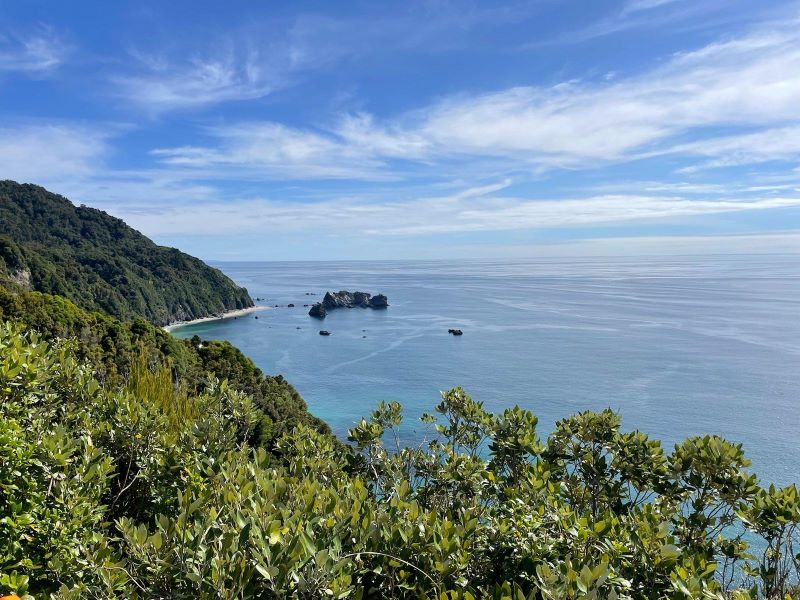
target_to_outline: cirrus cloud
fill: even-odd
[[[36,32],[26,35],[17,33],[9,34],[0,34],[0,71],[23,73],[35,77],[44,75],[56,69],[64,63],[72,50],[71,46],[64,41],[52,28],[43,25]]]
[[[638,75],[609,82],[570,81],[549,87],[523,86],[475,95],[459,94],[395,117],[381,119],[369,114],[344,115],[330,125],[316,128],[297,128],[271,121],[226,124],[206,130],[212,144],[157,149],[153,154],[167,164],[228,169],[237,165],[266,177],[319,177],[384,178],[410,161],[417,163],[417,170],[440,169],[442,164],[454,161],[480,167],[480,160],[492,161],[492,167],[514,171],[562,168],[588,168],[668,154],[688,159],[724,151],[723,142],[707,132],[716,129],[754,131],[781,128],[789,135],[800,122],[800,20],[782,28],[763,30],[672,56],[665,64]],[[795,148],[783,156],[795,156]]]

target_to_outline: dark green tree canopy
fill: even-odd
[[[123,319],[142,317],[158,325],[216,314],[224,311],[252,306],[253,302],[246,290],[238,286],[220,271],[176,249],[159,246],[120,220],[99,210],[83,206],[77,207],[65,198],[34,185],[3,181],[0,185],[0,280],[12,287],[64,296],[83,308],[101,311]]]

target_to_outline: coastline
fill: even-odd
[[[191,320],[172,323],[161,328],[165,331],[170,332],[182,327],[206,322],[217,321],[236,317],[245,316],[252,313],[272,309],[268,306],[255,306],[247,308],[231,310],[216,316],[209,316]]]

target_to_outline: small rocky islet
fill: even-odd
[[[308,314],[313,317],[323,319],[326,317],[328,311],[339,308],[363,308],[384,309],[388,307],[388,300],[386,296],[382,294],[377,294],[373,296],[369,293],[357,291],[353,292],[343,290],[338,292],[332,292],[328,291],[321,302],[314,303],[311,307]]]
[[[383,294],[372,295],[366,292],[341,290],[337,292],[327,291],[322,301],[312,304],[308,313],[311,316],[321,320],[325,318],[329,310],[340,308],[363,308],[384,309],[389,306],[387,297]],[[453,336],[462,336],[464,332],[460,329],[450,328],[447,333]],[[318,335],[325,336],[331,336],[330,331],[320,330]],[[290,303],[286,307],[293,308],[295,304]],[[316,295],[307,291],[305,295]],[[303,307],[309,307],[305,303]]]

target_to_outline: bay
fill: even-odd
[[[459,384],[494,413],[516,404],[532,410],[540,419],[540,433],[544,436],[558,419],[579,411],[609,407],[621,413],[625,430],[639,429],[661,440],[668,450],[686,436],[713,433],[742,444],[761,480],[783,484],[800,480],[800,256],[792,255],[443,261],[264,262],[214,263],[264,304],[279,307],[244,317],[181,327],[173,332],[178,336],[230,340],[268,374],[282,374],[300,391],[313,413],[325,419],[342,438],[357,419],[368,414],[380,400],[398,400],[407,415],[403,441],[415,443],[424,435],[416,418],[433,410],[441,391]],[[311,318],[305,305],[320,300],[325,291],[344,289],[387,294],[390,306],[387,310],[345,309],[330,312],[324,322]],[[448,328],[462,328],[462,337],[448,335]],[[319,336],[320,328],[332,332],[330,337]]]

